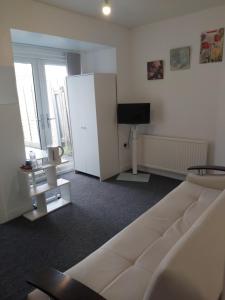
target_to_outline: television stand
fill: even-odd
[[[146,183],[149,182],[150,176],[150,174],[142,173],[138,173],[137,166],[137,145],[137,126],[139,125],[135,125],[131,127],[132,133],[132,172],[124,172],[119,175],[118,174],[117,180],[122,181],[142,182]]]

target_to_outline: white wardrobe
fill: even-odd
[[[119,172],[118,134],[117,127],[117,120],[116,113],[117,109],[116,94],[116,79],[114,74],[83,74],[85,75],[71,76],[67,78],[68,93],[71,123],[74,154],[75,170],[96,176],[103,180],[111,177]]]

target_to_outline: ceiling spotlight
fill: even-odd
[[[104,0],[103,4],[102,5],[102,12],[105,16],[109,16],[111,13],[111,6],[108,0]]]

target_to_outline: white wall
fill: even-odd
[[[225,127],[224,116],[224,71],[225,63],[199,65],[199,55],[200,33],[205,30],[217,28],[225,25],[225,7],[216,8],[199,13],[138,28],[132,31],[119,26],[50,6],[31,0],[1,0],[0,7],[0,79],[1,83],[0,104],[0,136],[1,142],[0,171],[0,224],[20,214],[29,207],[29,203],[18,194],[17,170],[19,166],[25,159],[23,136],[16,90],[12,51],[10,36],[10,29],[13,28],[32,32],[36,32],[107,45],[116,49],[117,68],[117,93],[119,102],[151,100],[153,110],[153,124],[146,130],[154,134],[208,139],[214,146],[216,140],[216,161],[223,161],[225,148],[223,136]],[[171,47],[192,46],[192,66],[190,70],[175,72],[169,72],[169,51]],[[148,60],[165,59],[165,80],[151,82],[146,80],[146,64]],[[120,126],[120,151],[121,169],[129,165],[129,150],[123,149],[123,143],[127,142],[127,126]],[[112,68],[112,64],[108,64],[107,69]],[[213,148],[210,155],[213,159]],[[131,48],[133,52],[130,56]]]
[[[116,74],[117,72],[117,66],[116,49],[114,48],[107,48],[103,49],[85,52],[81,52],[81,63],[82,73],[112,73]]]
[[[225,6],[217,8],[141,27],[133,30],[132,79],[132,84],[134,87],[134,99],[149,99],[152,104],[152,124],[147,128],[147,132],[157,135],[204,139],[208,140],[211,144],[210,151],[210,161],[214,160],[219,162],[218,156],[222,151],[216,150],[217,157],[214,156],[214,150],[217,132],[217,126],[221,126],[221,121],[225,125],[224,119],[225,111],[225,106],[220,108],[219,103],[219,92],[223,83],[224,87],[225,73],[225,57],[223,63],[199,64],[200,42],[200,36],[201,32],[212,29],[216,29],[225,26]],[[182,71],[170,71],[170,49],[184,46],[191,46],[191,69]],[[146,62],[158,59],[163,59],[165,63],[165,79],[156,81],[147,81],[147,69]],[[220,120],[217,125],[218,111],[220,111]],[[223,148],[219,142],[216,146]],[[223,152],[225,161],[225,150]],[[224,102],[224,97],[220,102]],[[222,146],[225,148],[224,141]]]
[[[218,90],[219,97],[218,110],[216,121],[217,128],[216,135],[215,157],[215,163],[219,165],[225,165],[225,68],[224,66],[221,78],[221,86],[220,90]]]
[[[81,63],[82,73],[113,73],[117,74],[118,67],[117,54],[115,48],[107,48],[103,49],[85,52],[81,52]],[[128,142],[129,130],[129,125],[119,125],[119,147],[120,169],[121,171],[129,169],[131,166],[131,149],[127,147],[125,149],[124,144]],[[128,98],[124,97],[118,97],[118,102],[122,103],[125,102],[131,102],[132,96]],[[130,96],[131,94],[132,88],[130,88]]]
[[[23,212],[29,209],[31,204],[23,197],[19,193],[19,186],[17,174],[19,166],[24,162],[25,158],[22,127],[20,117],[18,101],[16,89],[12,50],[10,35],[10,29],[13,28],[32,32],[36,32],[95,43],[104,44],[116,49],[118,66],[117,71],[117,77],[118,99],[129,99],[130,95],[130,81],[129,77],[130,59],[129,55],[130,43],[130,31],[120,26],[114,25],[106,22],[83,16],[34,1],[30,0],[1,0],[0,5],[0,18],[1,22],[0,31],[0,79],[1,83],[0,104],[0,139],[1,139],[0,152],[0,224],[19,215]]]

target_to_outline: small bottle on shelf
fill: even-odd
[[[32,162],[32,168],[35,169],[38,167],[36,156],[36,154],[32,151],[30,151],[29,153],[31,164]]]

